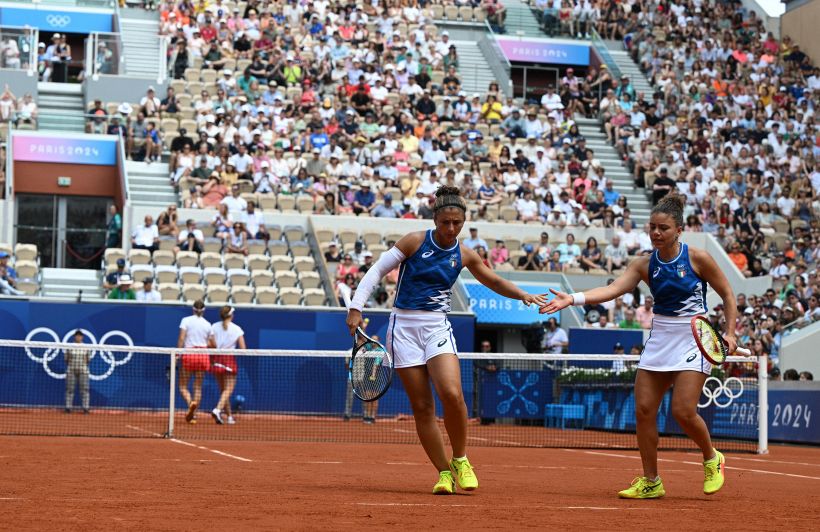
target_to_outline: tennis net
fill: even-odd
[[[415,443],[417,439],[410,406],[398,377],[378,405],[355,400],[347,381],[347,353],[342,351],[196,350],[210,370],[202,373],[202,392],[194,423],[186,422],[187,405],[178,388],[187,373],[178,360],[181,350],[154,347],[14,341],[0,339],[0,434],[138,437],[172,437],[196,439],[303,441],[361,443]],[[460,355],[463,388],[470,418],[469,437],[470,445],[636,449],[634,385],[638,356],[608,355],[489,354],[469,353]],[[767,449],[766,427],[758,414],[766,411],[766,374],[747,359],[732,356],[729,364],[708,378],[698,407],[720,449],[755,452]],[[671,413],[671,391],[663,399],[658,416],[661,449],[694,449]],[[228,391],[218,424],[212,414],[225,387]],[[188,389],[192,390],[197,376],[189,375]],[[376,417],[375,423],[363,423],[364,417]]]

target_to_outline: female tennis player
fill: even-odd
[[[363,325],[362,309],[375,288],[386,274],[400,266],[393,311],[389,321],[386,343],[412,406],[417,432],[425,452],[439,472],[439,479],[433,489],[433,494],[453,494],[457,483],[462,490],[475,490],[479,483],[466,454],[467,411],[462,391],[456,345],[447,315],[450,310],[452,288],[462,268],[466,267],[478,281],[499,294],[531,304],[545,305],[545,295],[531,295],[519,289],[512,283],[501,278],[483,263],[475,251],[459,243],[457,238],[465,222],[466,204],[456,187],[441,186],[437,191],[433,208],[435,229],[410,233],[399,240],[394,247],[383,253],[374,266],[367,271],[354,295],[346,322],[352,335]],[[430,383],[431,379],[444,409],[444,422],[452,447],[453,459],[448,462],[441,433],[436,420],[434,400]]]
[[[658,434],[656,420],[659,407],[665,392],[674,385],[671,411],[677,422],[702,451],[705,476],[703,493],[714,494],[724,485],[724,456],[713,447],[707,426],[696,410],[705,380],[711,372],[711,366],[702,355],[694,339],[690,323],[693,316],[707,314],[706,298],[707,283],[723,298],[726,321],[724,338],[729,356],[735,351],[737,344],[735,333],[737,306],[732,289],[723,273],[709,254],[679,241],[683,226],[684,196],[668,194],[652,209],[650,219],[650,236],[654,249],[651,255],[638,258],[629,264],[625,272],[611,284],[579,293],[569,294],[552,290],[556,297],[540,309],[541,314],[557,312],[570,305],[598,304],[632,291],[642,279],[648,285],[654,298],[654,315],[650,336],[641,354],[635,384],[635,405],[638,443],[643,466],[643,476],[635,479],[629,488],[619,492],[621,498],[660,498],[665,491],[657,470]]]
[[[190,423],[196,423],[195,414],[201,400],[201,391],[204,374],[210,367],[210,360],[208,354],[197,354],[189,352],[182,355],[182,361],[179,380],[179,391],[189,407],[185,417],[186,421]],[[202,317],[206,306],[202,300],[196,300],[193,305],[193,314],[181,320],[179,327],[179,332],[177,348],[189,350],[207,348],[212,325]],[[188,389],[188,383],[192,374],[194,375],[193,398]]]
[[[222,424],[226,422],[222,416],[223,410],[226,415],[228,424],[236,423],[231,413],[230,398],[236,384],[238,369],[236,358],[232,355],[211,355],[210,360],[211,371],[216,379],[221,393],[217,405],[210,413],[217,424]],[[220,321],[212,324],[209,339],[209,347],[217,349],[246,349],[243,329],[234,323],[233,319],[235,311],[234,307],[226,305],[220,311]]]

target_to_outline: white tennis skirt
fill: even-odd
[[[666,316],[655,314],[653,318],[650,334],[640,358],[638,367],[645,370],[669,372],[678,371],[697,371],[707,374],[711,373],[712,366],[703,356],[697,345],[691,329],[691,320],[693,316],[677,317]]]
[[[389,320],[386,341],[386,347],[393,357],[395,367],[400,368],[424,365],[432,358],[441,354],[450,353],[457,354],[457,348],[451,325],[445,313],[439,312],[408,310],[394,308]]]

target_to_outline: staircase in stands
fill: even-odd
[[[541,29],[537,20],[529,5],[521,0],[500,0],[506,9],[505,33],[510,36],[514,36],[536,38],[545,38],[547,37]]]
[[[581,133],[586,139],[586,145],[594,151],[594,157],[600,161],[605,170],[605,176],[613,181],[613,188],[627,198],[627,205],[636,224],[636,229],[641,228],[644,223],[648,222],[651,205],[643,189],[634,187],[634,181],[628,169],[623,164],[616,150],[607,142],[605,134],[601,131],[601,122],[597,119],[591,119],[576,117],[574,119],[578,126]]]
[[[462,88],[468,95],[475,94],[479,94],[483,96],[486,92],[491,82],[496,81],[489,67],[486,59],[475,41],[467,41],[453,40],[452,43],[456,45],[456,49],[459,57],[459,76],[462,82]]]
[[[170,183],[169,176],[168,164],[164,162],[158,162],[150,163],[134,161],[126,161],[125,167],[128,177],[128,184],[129,198],[132,205],[137,206],[145,206],[153,208],[160,212],[170,204],[176,204],[178,200],[177,195]]]
[[[155,12],[151,18],[145,18],[144,13],[136,13],[129,10],[121,13],[120,20],[120,28],[124,54],[126,75],[131,76],[152,77],[156,79],[160,65],[159,56],[160,43],[158,35],[159,29],[159,22]]]
[[[38,86],[38,92],[37,101],[39,110],[38,125],[38,130],[51,130],[83,133],[85,125],[82,85],[70,83],[62,83],[40,82]]]

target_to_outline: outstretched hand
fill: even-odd
[[[573,304],[573,299],[571,295],[551,288],[550,291],[554,296],[554,298],[544,304],[540,305],[539,314],[551,314],[559,311]]]
[[[534,304],[540,307],[546,304],[546,298],[547,294],[527,294],[520,299],[528,306]]]

